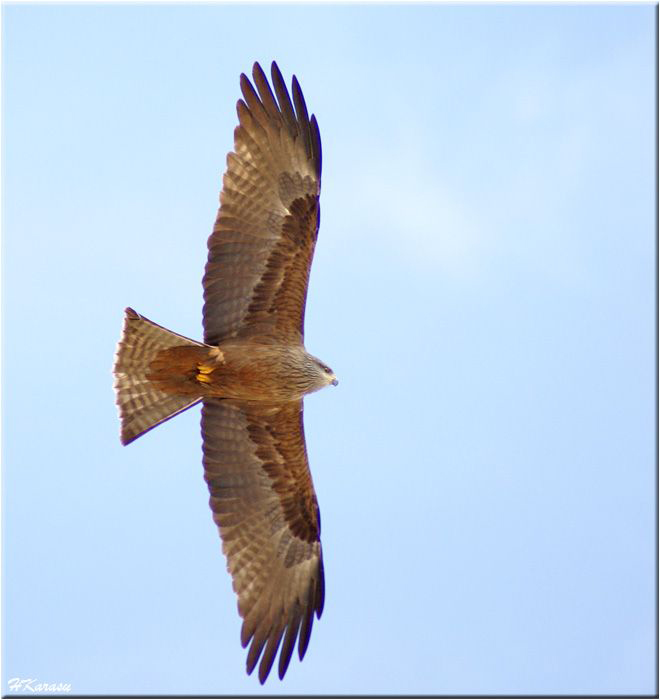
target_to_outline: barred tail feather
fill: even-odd
[[[160,350],[182,345],[202,346],[202,344],[174,333],[154,323],[138,314],[132,308],[126,308],[123,331],[116,353],[114,369],[116,398],[121,422],[121,443],[126,445],[153,428],[199,402],[201,396],[177,395],[160,390],[147,378],[150,363]]]

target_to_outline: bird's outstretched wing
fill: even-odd
[[[314,615],[321,617],[324,598],[324,579],[320,539],[320,517],[307,460],[303,428],[302,400],[280,405],[272,405],[216,399],[203,399],[202,428],[205,476],[211,494],[210,505],[221,535],[243,623],[240,639],[244,647],[250,644],[247,660],[247,670],[250,674],[261,656],[259,679],[263,683],[269,673],[280,644],[279,677],[284,677],[297,639],[300,660],[305,653],[310,637]]]
[[[245,75],[241,75],[241,88],[244,99],[237,102],[239,123],[234,132],[234,152],[229,153],[220,198],[221,204],[213,232],[208,241],[209,254],[203,281],[205,303],[203,313],[204,341],[213,346],[226,339],[239,336],[259,336],[277,342],[302,342],[304,331],[304,315],[309,273],[318,230],[321,169],[321,144],[318,126],[314,116],[309,117],[298,81],[294,75],[292,85],[292,101],[277,65],[273,62],[271,75],[275,96],[258,62],[253,69],[254,88]]]

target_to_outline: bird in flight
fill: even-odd
[[[239,80],[243,97],[237,104],[239,123],[234,132],[234,150],[228,154],[217,218],[208,243],[208,259],[204,272],[203,343],[178,335],[127,308],[114,366],[116,398],[120,415],[122,444],[128,444],[156,426],[201,402],[204,476],[210,491],[210,505],[222,542],[243,622],[240,643],[249,647],[246,666],[249,675],[259,662],[259,680],[264,684],[281,645],[278,670],[280,679],[284,677],[297,641],[301,661],[308,647],[314,615],[320,619],[324,601],[324,576],[320,536],[320,516],[307,458],[303,424],[303,396],[338,381],[329,366],[306,351],[304,344],[304,320],[309,274],[318,232],[321,171],[321,140],[315,116],[309,116],[297,78],[293,76],[291,97],[276,62],[271,63],[272,90],[259,63],[253,64],[253,83],[243,74]]]

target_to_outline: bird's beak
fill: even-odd
[[[338,381],[337,378],[334,378],[331,383],[333,386],[337,386],[338,385]]]

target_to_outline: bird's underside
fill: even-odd
[[[291,99],[276,63],[272,64],[272,90],[258,63],[253,68],[254,87],[244,75],[240,76],[243,99],[237,103],[239,122],[234,135],[234,151],[228,155],[218,216],[208,243],[208,259],[204,276],[204,343],[175,334],[128,308],[113,370],[124,445],[191,406],[202,402],[203,464],[214,520],[218,527],[243,622],[240,641],[248,648],[247,673],[259,663],[259,678],[263,684],[280,649],[278,672],[282,679],[296,644],[301,660],[308,646],[314,615],[320,617],[323,608],[324,582],[318,507],[307,460],[303,426],[303,396],[337,381],[331,369],[304,349],[304,315],[309,273],[318,229],[321,164],[321,143],[316,119],[308,115],[297,80],[293,78]]]
[[[306,378],[305,363],[308,356],[302,345],[286,345],[233,339],[215,346],[177,346],[161,349],[150,363],[147,378],[152,384],[165,393],[240,400],[282,403],[300,400],[307,393],[321,387],[310,385]]]

